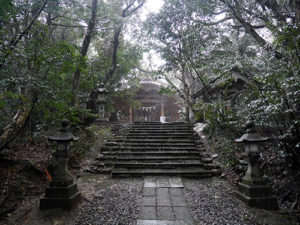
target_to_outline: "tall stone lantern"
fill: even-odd
[[[101,83],[96,91],[97,93],[97,98],[96,102],[97,108],[98,116],[96,120],[96,122],[100,122],[101,123],[106,122],[110,121],[109,120],[107,116],[106,110],[107,98],[109,93],[106,88],[105,88],[103,83]]]
[[[79,138],[74,136],[72,133],[68,132],[67,128],[69,124],[69,121],[64,119],[61,124],[62,126],[59,131],[54,134],[47,139],[57,142],[57,150],[53,153],[56,163],[55,167],[52,174],[52,179],[50,182],[49,187],[46,188],[45,192],[45,196],[40,199],[40,209],[59,208],[72,209],[80,199],[81,194],[77,189],[77,185],[73,181],[73,179],[69,171],[67,166],[70,154],[70,141],[79,141]]]
[[[261,174],[257,165],[260,156],[259,153],[259,144],[268,140],[268,138],[261,136],[255,132],[255,125],[253,121],[247,121],[246,125],[247,133],[243,135],[239,138],[235,140],[236,143],[245,143],[245,150],[244,154],[247,158],[248,163],[248,167],[245,175],[242,180],[238,185],[238,191],[234,193],[238,198],[249,206],[252,207],[271,210],[278,210],[278,205],[277,198],[273,194],[272,187],[268,183],[267,179],[263,178]]]

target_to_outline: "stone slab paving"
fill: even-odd
[[[142,204],[139,216],[136,225],[195,225],[195,224],[188,210],[186,202],[183,194],[183,190],[184,186],[180,177],[146,177],[144,178],[143,195]]]

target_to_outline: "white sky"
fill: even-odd
[[[143,58],[143,63],[147,69],[153,69],[157,69],[157,68],[165,63],[154,50],[151,50],[148,54],[144,53]],[[144,6],[141,13],[141,18],[143,21],[146,20],[148,14],[151,13],[158,13],[164,3],[164,0],[147,0],[147,1]],[[151,64],[151,68],[150,68],[150,64]],[[151,59],[151,60],[149,59],[150,57]]]
[[[147,0],[147,3],[146,1],[144,8],[143,6],[142,19],[145,19],[148,13],[150,12],[157,13],[159,11],[162,6],[164,2],[163,0]]]

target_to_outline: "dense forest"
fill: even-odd
[[[8,158],[21,148],[26,152],[46,147],[44,142],[35,140],[58,127],[62,118],[68,118],[74,130],[82,131],[87,124],[87,118],[94,118],[92,107],[94,99],[95,90],[102,81],[113,96],[122,96],[127,87],[137,86],[141,76],[164,80],[168,85],[160,89],[162,93],[179,96],[185,115],[185,121],[207,123],[204,131],[209,139],[211,150],[217,153],[225,168],[227,178],[236,184],[245,168],[233,140],[245,132],[244,125],[249,118],[254,120],[259,133],[270,138],[262,153],[261,167],[270,178],[282,202],[291,202],[287,207],[292,210],[300,209],[299,175],[300,171],[300,0],[204,0],[200,1],[186,0],[166,0],[158,12],[151,12],[149,0],[0,0],[0,145],[1,157]],[[26,143],[30,143],[36,147],[28,147]]]

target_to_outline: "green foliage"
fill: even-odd
[[[233,136],[234,134],[239,132],[238,128],[235,125],[235,124],[231,122],[237,119],[235,111],[230,108],[226,103],[227,102],[222,102],[206,103],[198,102],[198,103],[194,105],[195,117],[196,121],[202,121],[207,123],[207,125],[204,129],[204,132],[209,135],[217,135],[221,134],[229,136]],[[228,134],[228,132],[231,133],[233,132],[233,134]]]
[[[163,95],[174,96],[176,93],[177,92],[169,87],[160,86],[159,94]]]
[[[89,150],[94,144],[96,140],[96,136],[93,131],[93,130],[88,129],[84,129],[79,132],[76,132],[75,130],[75,134],[78,138],[79,136],[79,141],[72,143],[73,144],[72,148],[72,152],[71,163],[75,164],[73,163],[79,164],[80,160],[84,157],[85,153],[89,151]]]
[[[102,29],[95,29],[92,35],[91,44],[93,50],[85,58],[81,58],[80,48],[86,29],[91,13],[89,1],[70,0],[56,1],[49,0],[46,7],[23,37],[19,41],[17,45],[12,48],[12,43],[28,25],[40,7],[42,2],[37,0],[21,1],[0,0],[0,120],[0,130],[11,121],[21,105],[28,103],[34,103],[34,107],[30,117],[31,121],[38,129],[51,127],[59,124],[62,118],[68,118],[73,126],[80,124],[88,117],[96,117],[92,113],[85,109],[85,104],[93,89],[97,86],[99,81],[111,68],[111,57],[114,28],[123,23],[125,29],[127,21],[120,21],[120,13],[126,1],[99,1],[96,27]],[[118,53],[118,64],[115,76],[107,88],[112,92],[122,85],[121,81],[129,75],[134,76],[132,71],[138,66],[142,56],[142,48],[137,45],[126,42],[121,33],[120,40],[120,47]],[[72,107],[73,93],[72,87],[73,77],[77,68],[82,73],[79,88],[79,107]]]
[[[300,46],[299,37],[300,33],[299,26],[295,20],[291,20],[290,15],[300,14],[295,7],[288,7],[284,4],[278,4],[278,10],[264,2],[250,1],[192,1],[167,0],[160,13],[149,18],[145,25],[148,30],[148,38],[153,39],[150,44],[158,49],[166,63],[164,67],[165,71],[172,72],[178,76],[177,71],[184,67],[189,75],[191,81],[184,83],[197,88],[190,92],[194,93],[200,90],[201,95],[199,99],[191,99],[195,102],[194,109],[196,120],[204,121],[209,124],[205,129],[212,136],[221,134],[231,138],[238,134],[243,123],[249,118],[254,118],[257,125],[270,128],[274,131],[273,136],[280,150],[284,149],[294,169],[299,169],[300,147],[300,104]],[[265,35],[254,27],[259,24],[263,24],[265,29]],[[218,20],[215,12],[224,12],[224,19]],[[252,25],[253,31],[243,24]],[[236,21],[245,20],[244,24]],[[235,79],[242,82],[235,84]],[[284,12],[279,15],[277,10]],[[237,74],[237,78],[231,77]],[[271,38],[266,38],[267,34]],[[220,97],[216,97],[218,92]]]
[[[111,128],[107,127],[103,127],[105,128],[100,128],[102,129],[97,130],[97,134],[101,136],[102,137],[104,138],[102,139],[106,139],[105,140],[111,137]]]
[[[214,136],[210,142],[210,147],[214,153],[215,153],[219,154],[221,162],[225,167],[234,167],[239,164],[239,162],[237,156],[237,152],[239,151],[234,144],[233,140],[223,135],[218,135],[220,136]]]
[[[0,11],[0,31],[1,29],[1,25],[2,21],[6,21],[11,17],[13,16],[14,12],[14,6],[12,0],[0,0],[0,6],[1,4]]]

